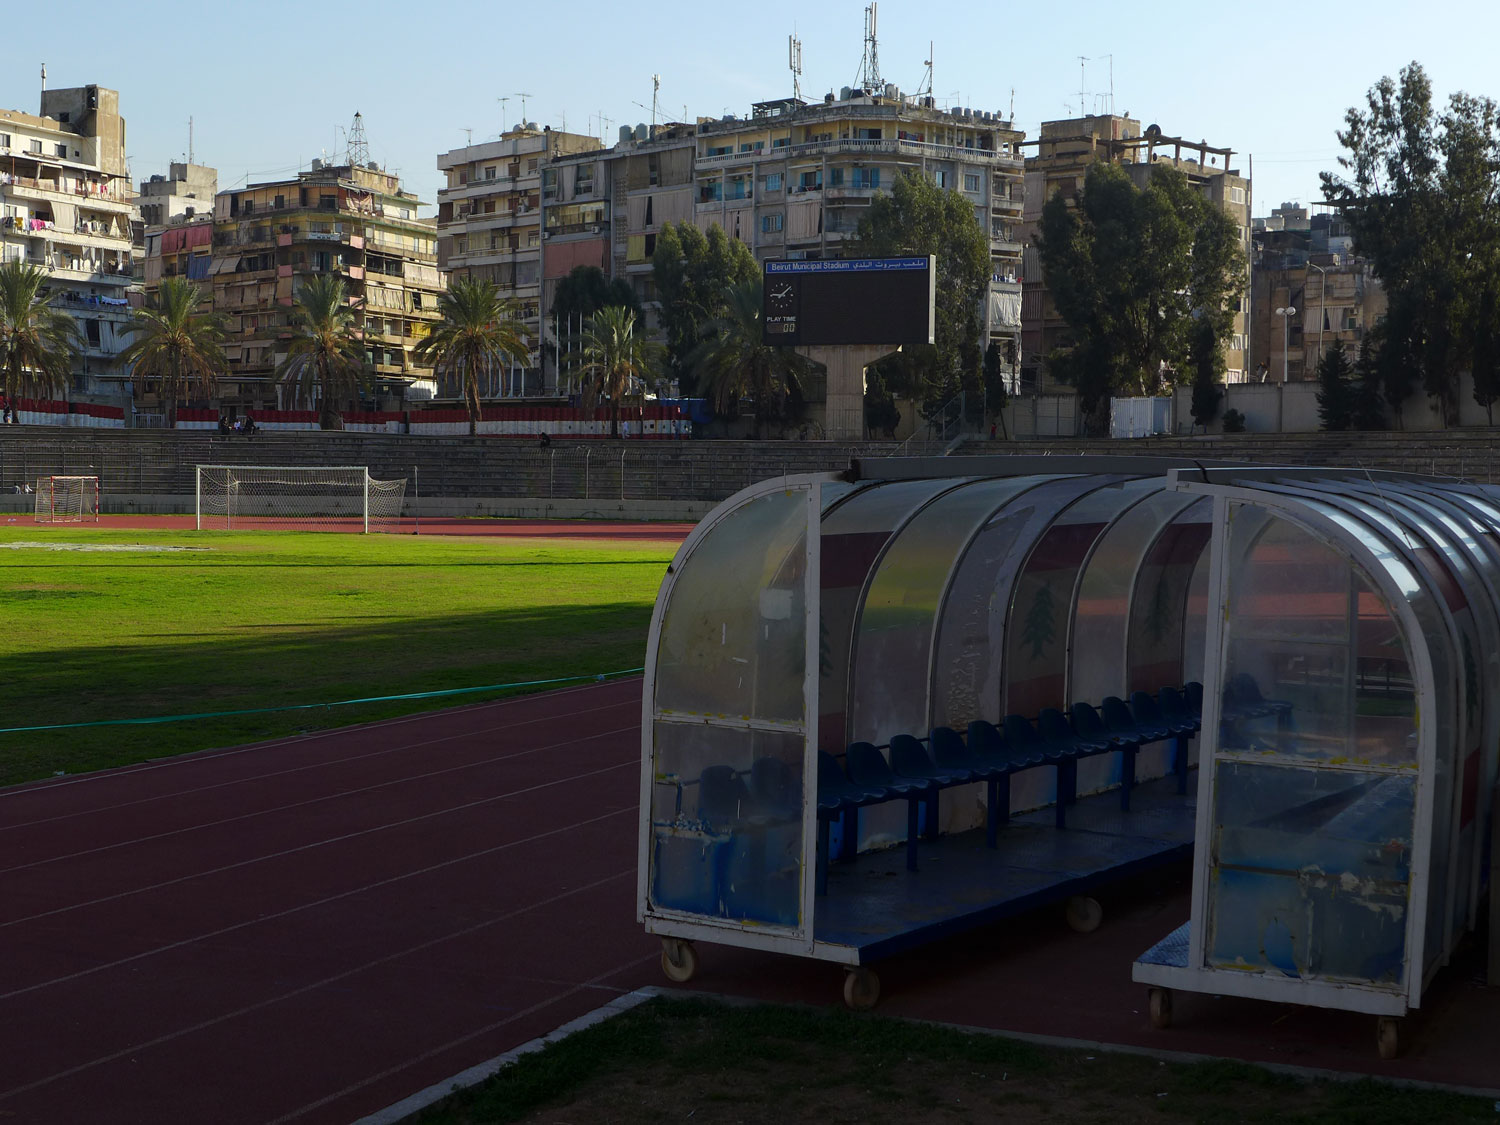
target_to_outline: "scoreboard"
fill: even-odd
[[[800,346],[879,344],[886,345],[912,345],[933,342],[935,323],[935,258],[919,257],[833,260],[772,260],[765,263],[763,310],[763,343],[775,345]]]

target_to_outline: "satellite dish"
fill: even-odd
[[[1161,137],[1161,130],[1159,125],[1154,123],[1147,126],[1143,134],[1149,138]]]

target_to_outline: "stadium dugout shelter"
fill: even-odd
[[[663,938],[662,969],[676,981],[693,976],[703,942],[773,951],[841,964],[850,1005],[873,1005],[880,987],[871,964],[962,930],[1056,903],[1078,930],[1101,924],[1096,888],[1152,866],[1192,858],[1191,919],[1136,963],[1158,1025],[1169,1022],[1174,988],[1352,1010],[1377,1017],[1382,1053],[1394,1049],[1403,1017],[1479,918],[1487,882],[1500,732],[1500,487],[1392,474],[1204,464],[1143,457],[954,457],[855,461],[847,473],[786,476],[745,489],[712,511],[681,546],[661,587],[651,628],[644,681],[638,907],[644,927]]]

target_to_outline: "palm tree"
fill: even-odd
[[[638,384],[642,385],[655,368],[662,349],[659,345],[636,332],[636,319],[633,311],[622,306],[605,306],[587,321],[577,355],[580,373],[585,381],[584,403],[592,408],[602,400],[610,402],[611,436],[619,437],[620,405]]]
[[[341,422],[335,404],[353,399],[368,381],[357,311],[348,303],[344,282],[333,273],[311,277],[297,293],[291,319],[292,338],[286,358],[276,367],[275,377],[290,388],[292,402],[301,407],[315,402],[321,429],[338,429]]]
[[[167,405],[167,426],[175,426],[175,411],[179,399],[195,397],[206,399],[213,395],[225,362],[221,345],[224,335],[222,315],[200,310],[204,290],[185,277],[164,278],[158,291],[157,308],[137,309],[126,332],[134,338],[120,356],[120,362],[131,369],[133,383],[142,392],[149,381],[155,381]]]
[[[804,384],[812,371],[812,362],[787,347],[764,344],[762,334],[762,280],[758,278],[730,286],[724,292],[728,312],[705,327],[703,341],[688,355],[688,367],[697,373],[698,384],[714,401],[716,410],[727,413],[745,394],[754,396],[756,435],[759,439],[762,426],[781,413],[787,398],[801,395]]]
[[[515,320],[510,303],[501,298],[494,282],[458,277],[438,299],[438,307],[443,319],[416,347],[415,354],[419,362],[430,363],[436,373],[456,376],[460,382],[469,417],[470,434],[475,435],[480,414],[480,375],[506,359],[526,363],[530,354],[522,326]]]
[[[20,396],[42,398],[58,394],[65,389],[74,359],[84,346],[74,318],[47,303],[43,288],[49,277],[44,269],[19,261],[0,263],[0,385],[8,397]]]

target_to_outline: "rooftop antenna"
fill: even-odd
[[[505,131],[505,127],[506,105],[511,98],[508,96],[501,96],[496,99],[501,104],[502,126],[501,134],[503,135]]]
[[[883,83],[879,72],[877,42],[877,3],[873,0],[865,9],[865,40],[858,84],[865,93],[873,93],[883,88]]]
[[[802,72],[802,45],[800,40],[796,38],[795,33],[788,38],[788,63],[793,79],[793,97],[797,100],[801,100],[800,87],[800,79]]]
[[[351,166],[365,166],[369,161],[369,148],[361,113],[356,110],[351,127],[347,135],[347,145],[346,162]]]
[[[650,135],[653,139],[657,130],[658,108],[658,99],[660,83],[660,78],[659,74],[652,74],[653,90],[651,112],[652,116],[651,125],[651,133]]]
[[[1109,89],[1107,105],[1107,112],[1110,116],[1114,114],[1114,97],[1113,80],[1112,53],[1102,57],[1108,60],[1109,85]]]
[[[46,86],[47,72],[44,60],[41,64],[41,70],[40,74],[41,80],[41,89],[44,94],[46,90]]]
[[[518,92],[514,95],[521,100],[521,126],[523,129],[526,125],[526,99],[533,95],[526,92]]]
[[[193,117],[190,115],[188,122],[188,139],[189,143],[188,150],[188,157],[187,161],[189,165],[194,163]]]
[[[1010,93],[1010,97],[1008,121],[1013,124],[1015,119],[1014,110],[1015,87],[1012,87]]]
[[[462,129],[466,134],[466,147],[472,147],[472,139],[473,127],[463,127]]]
[[[930,41],[928,56],[924,64],[926,69],[922,81],[919,85],[916,95],[919,99],[924,96],[931,96],[933,88],[935,55],[932,41]]]
[[[1080,92],[1079,113],[1080,117],[1085,116],[1087,111],[1086,100],[1085,77],[1085,66],[1087,59],[1083,56],[1077,56],[1080,63]]]

